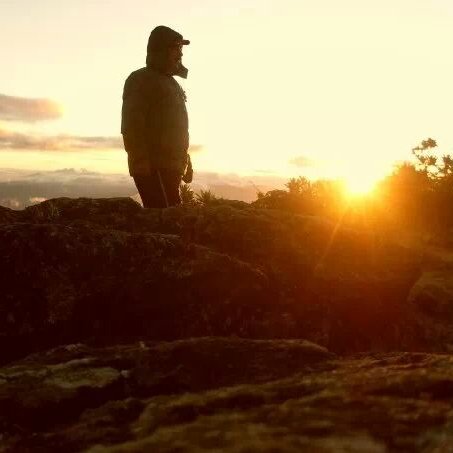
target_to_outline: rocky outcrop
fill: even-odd
[[[53,349],[0,369],[0,419],[4,452],[66,451],[114,452],[277,451],[285,452],[314,451],[333,452],[448,451],[453,441],[452,435],[453,359],[446,355],[411,353],[393,353],[337,358],[322,348],[304,341],[261,341],[219,338],[200,338],[167,343],[144,343],[94,349],[80,344]]]
[[[7,441],[19,448],[35,448],[48,439],[47,447],[51,448],[57,442],[65,452],[89,445],[83,436],[99,436],[102,431],[89,434],[89,426],[80,430],[73,425],[88,417],[88,424],[97,419],[102,412],[107,418],[123,411],[125,417],[138,417],[145,407],[150,397],[198,392],[241,384],[257,384],[284,377],[320,364],[334,356],[324,349],[304,341],[260,341],[219,338],[200,338],[168,343],[138,343],[130,345],[94,348],[79,344],[62,347],[29,357],[25,360],[0,369],[0,424],[4,433],[8,433]],[[123,426],[106,426],[107,430],[129,431],[126,420]],[[61,423],[62,432],[50,434]],[[80,438],[75,444],[70,438],[74,434]],[[67,438],[66,431],[74,433]]]
[[[157,234],[133,234],[116,230],[103,231],[81,226],[77,227],[54,224],[10,224],[0,226],[0,274],[2,278],[2,304],[0,314],[0,343],[2,360],[33,348],[77,341],[120,341],[125,338],[171,339],[199,335],[258,335],[263,313],[269,305],[269,282],[265,275],[247,264],[197,245],[184,243],[176,236]]]
[[[420,310],[434,317],[447,317],[453,321],[453,276],[450,268],[445,270],[439,270],[424,272],[412,288],[409,295],[409,301],[418,306]]]
[[[429,260],[414,249],[391,243],[375,230],[354,231],[316,217],[301,216],[230,202],[146,211],[131,199],[61,199],[49,200],[21,211],[0,208],[0,452],[190,452],[213,451],[236,452],[327,452],[448,451],[452,444],[453,359],[450,355],[429,353],[449,350],[453,344],[451,263]],[[359,351],[372,351],[360,355],[334,356]]]
[[[0,232],[1,273],[3,280],[4,303],[0,312],[0,341],[3,345],[3,357],[13,357],[8,352],[10,343],[27,352],[30,344],[55,345],[61,342],[86,341],[91,337],[101,340],[107,337],[128,340],[142,335],[152,339],[174,339],[192,335],[238,335],[258,338],[303,337],[338,351],[431,348],[428,336],[423,336],[416,321],[416,306],[407,303],[407,295],[421,272],[419,255],[410,250],[387,242],[374,233],[349,230],[319,218],[298,216],[281,212],[225,203],[202,207],[184,207],[161,210],[144,210],[132,199],[76,199],[62,198],[44,202],[4,217]]]
[[[20,212],[12,210],[12,209],[2,206],[0,206],[0,223],[8,223],[13,222],[17,220],[19,220],[20,214]]]

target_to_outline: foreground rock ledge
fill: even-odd
[[[0,363],[55,345],[100,340],[108,344],[136,339],[174,340],[191,336],[237,335],[252,338],[305,338],[339,353],[369,350],[447,350],[453,342],[452,319],[448,306],[442,305],[445,316],[426,312],[423,305],[407,298],[422,273],[420,257],[412,250],[387,241],[379,231],[343,228],[325,219],[228,203],[213,205],[144,210],[131,199],[77,199],[61,198],[44,202],[21,211],[0,210],[0,283],[3,298],[0,304]]]
[[[200,338],[167,343],[142,343],[106,348],[92,348],[82,345],[71,345],[35,355],[0,370],[0,421],[2,428],[2,452],[78,451],[99,452],[194,452],[211,451],[234,452],[351,452],[450,451],[453,444],[453,357],[445,354],[401,353],[363,355],[339,359],[323,348],[307,342],[278,340],[263,341],[217,338]]]

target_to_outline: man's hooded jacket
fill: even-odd
[[[155,169],[173,169],[183,174],[188,161],[189,134],[188,129],[188,117],[186,107],[186,97],[183,90],[172,76],[176,75],[187,78],[187,70],[182,64],[174,74],[167,74],[165,70],[168,48],[173,43],[179,43],[188,44],[180,34],[167,27],[159,26],[151,33],[148,43],[146,66],[131,73],[124,84],[121,131],[128,156],[129,171],[131,176],[146,175]]]

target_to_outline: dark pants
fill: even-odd
[[[181,174],[177,171],[169,169],[161,169],[159,170],[153,170],[150,175],[145,176],[139,175],[133,177],[145,208],[165,208],[171,206],[179,205],[181,201],[179,193],[179,188],[181,180]]]

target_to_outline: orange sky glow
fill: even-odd
[[[189,79],[180,82],[188,96],[191,142],[198,146],[192,155],[195,170],[237,174],[344,178],[359,187],[366,187],[390,171],[395,163],[410,158],[410,149],[428,136],[435,138],[445,153],[453,152],[452,108],[453,104],[451,44],[453,40],[453,2],[449,0],[317,0],[229,0],[132,0],[128,1],[54,0],[2,0],[0,4],[0,31],[1,49],[0,96],[53,100],[62,108],[57,117],[41,117],[37,120],[8,118],[2,113],[0,97],[0,168],[37,170],[71,168],[110,173],[127,173],[126,153],[100,140],[94,149],[76,141],[76,137],[119,137],[121,98],[124,80],[131,71],[144,65],[147,38],[154,25],[167,24],[180,32],[193,43],[185,49],[184,62],[189,69]],[[25,149],[7,144],[19,137]],[[25,137],[34,137],[32,147]]]

